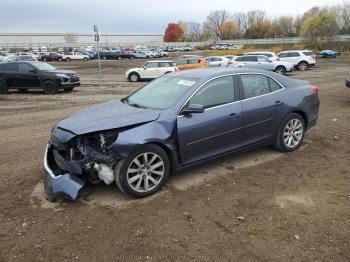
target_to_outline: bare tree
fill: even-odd
[[[226,10],[218,10],[209,14],[209,15],[207,18],[207,25],[215,39],[216,40],[221,39],[221,29],[224,23],[228,21],[230,17],[230,13]]]
[[[246,31],[247,29],[246,24],[247,26],[247,21],[246,23],[247,18],[246,14],[242,12],[237,12],[232,15],[232,19],[235,23],[237,26],[238,31],[242,36]]]
[[[193,41],[200,41],[201,39],[201,24],[196,22],[188,22],[188,28],[187,26],[189,38]]]
[[[65,35],[64,38],[65,42],[70,45],[74,44],[74,42],[75,44],[77,40],[77,36],[76,35],[72,33],[69,33]]]

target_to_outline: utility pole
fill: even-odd
[[[100,36],[99,34],[97,25],[94,25],[94,33],[95,31],[94,39],[97,45],[97,55],[99,71],[99,86],[102,87],[102,80],[101,65],[100,61],[99,46]]]

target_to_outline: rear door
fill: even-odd
[[[160,76],[166,73],[173,72],[174,70],[174,66],[172,62],[160,62],[159,65],[159,75],[157,76]]]
[[[266,140],[271,139],[275,134],[278,125],[276,119],[277,119],[284,106],[282,94],[279,90],[283,88],[269,77],[261,74],[240,74],[240,83],[242,103],[243,113],[242,113],[244,145],[257,143]]]
[[[18,63],[4,63],[6,64],[1,64],[1,77],[6,81],[7,85],[9,88],[14,87],[16,87],[15,88],[19,86],[20,80],[19,68]]]
[[[177,133],[182,163],[186,164],[204,159],[225,152],[233,150],[241,146],[242,142],[242,119],[241,115],[242,109],[242,103],[239,101],[237,77],[233,76],[224,76],[212,80],[201,87],[193,96],[186,105],[193,104],[199,104],[205,106],[205,112],[186,115],[179,115],[177,119]]]
[[[272,61],[268,60],[270,59],[264,56],[257,56],[257,60],[258,64],[257,63],[257,68],[269,71],[274,71],[274,63],[272,63]]]

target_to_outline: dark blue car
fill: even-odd
[[[45,193],[47,200],[53,200],[59,197],[65,197],[72,200],[77,197],[80,189],[87,183],[105,183],[110,185],[114,180],[120,190],[133,197],[145,197],[157,192],[166,182],[170,174],[187,167],[215,158],[229,154],[272,144],[279,150],[286,152],[294,151],[301,145],[306,131],[317,123],[319,106],[318,89],[305,81],[296,80],[271,72],[255,70],[230,69],[206,69],[182,71],[166,75],[151,82],[125,98],[105,103],[80,111],[54,125],[46,151],[44,162],[45,170],[44,175]]]

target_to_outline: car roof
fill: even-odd
[[[275,52],[267,51],[257,51],[253,52],[248,52],[244,54],[259,54],[264,53],[275,54]]]
[[[170,60],[151,60],[146,62],[153,62],[157,63],[162,62],[170,63],[174,63],[174,61]]]
[[[261,70],[257,69],[243,68],[227,67],[225,68],[212,68],[194,69],[178,71],[171,74],[167,75],[167,77],[176,77],[194,79],[199,79],[198,84],[203,83],[213,78],[227,75],[232,74],[261,74],[269,76],[274,79],[281,83],[284,87],[288,87],[293,85],[297,81],[301,80],[296,80],[271,71]]]

